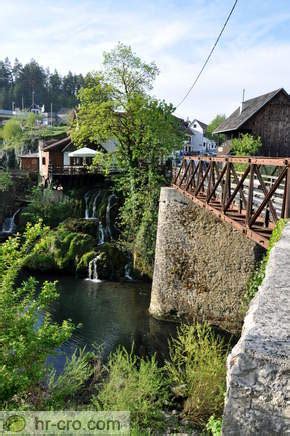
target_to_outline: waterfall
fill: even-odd
[[[12,217],[9,217],[5,219],[3,224],[2,227],[2,233],[8,234],[12,234],[15,230],[16,228],[15,219],[17,215],[20,211],[22,209],[18,209],[13,215]]]
[[[85,219],[96,219],[97,203],[101,193],[100,191],[96,192],[93,192],[89,191],[84,195],[85,207]]]
[[[116,198],[115,194],[111,194],[108,199],[108,201],[106,209],[106,233],[110,239],[111,237],[112,239],[111,224],[110,212],[112,208],[115,204],[113,203],[112,205],[112,201]]]
[[[96,210],[97,202],[100,196],[101,192],[99,191],[95,196],[93,202],[92,218],[96,218]]]
[[[98,239],[98,245],[100,245],[104,244],[105,240],[105,233],[103,225],[101,221],[99,222]]]
[[[133,279],[131,275],[131,265],[129,261],[125,266],[124,276],[127,280],[132,281],[133,281]]]
[[[101,282],[101,281],[98,277],[97,265],[97,261],[99,258],[99,256],[97,256],[89,262],[88,271],[88,279],[86,280],[90,280],[96,282]]]
[[[84,196],[85,204],[85,219],[89,219],[89,194],[91,193],[87,192]]]

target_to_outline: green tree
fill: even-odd
[[[255,155],[261,149],[262,145],[261,139],[260,137],[256,137],[256,138],[251,135],[247,133],[242,135],[238,138],[233,139],[232,142],[232,149],[235,154],[235,155],[242,156]]]
[[[2,134],[4,142],[5,142],[5,146],[10,146],[14,145],[21,140],[23,132],[21,125],[19,121],[13,118],[12,118],[6,122],[4,126]]]
[[[45,363],[48,356],[55,352],[56,348],[71,336],[72,325],[65,321],[60,325],[53,323],[47,311],[49,306],[57,297],[55,284],[46,282],[42,286],[40,292],[36,294],[36,280],[31,278],[19,285],[19,274],[24,264],[26,257],[34,243],[45,231],[41,224],[33,226],[28,226],[23,238],[15,237],[0,245],[0,379],[0,404],[4,405],[16,395],[21,395],[33,388],[43,379],[46,371]],[[39,324],[39,314],[44,313],[40,326]]]
[[[121,222],[123,226],[123,235],[125,239],[133,244],[133,250],[142,253],[145,246],[145,252],[151,253],[146,262],[148,266],[148,274],[153,265],[155,238],[155,229],[156,215],[160,186],[166,183],[162,166],[173,150],[181,146],[183,139],[183,134],[177,118],[173,116],[174,108],[171,104],[155,99],[149,95],[148,91],[152,89],[158,70],[154,63],[146,64],[128,47],[120,43],[110,52],[104,54],[103,71],[95,74],[87,75],[85,87],[79,91],[80,106],[72,133],[74,141],[81,144],[93,142],[99,144],[110,139],[116,142],[116,153],[110,157],[122,172],[116,180],[116,187],[122,194],[124,198],[124,204],[121,210]],[[151,223],[148,230],[152,232],[150,247],[147,246],[148,234],[144,230],[144,226],[148,229],[148,223]],[[143,247],[136,248],[137,235],[139,235],[138,244]],[[100,156],[98,155],[96,164],[100,165]]]
[[[206,135],[209,139],[216,140],[218,140],[219,143],[223,142],[225,138],[225,136],[221,134],[217,135],[218,134],[213,134],[214,130],[218,127],[225,121],[226,117],[224,114],[218,114],[209,124],[207,128]]]
[[[9,190],[9,188],[13,186],[13,182],[10,173],[6,171],[0,171],[0,192],[4,192]]]

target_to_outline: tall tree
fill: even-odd
[[[127,240],[131,241],[135,252],[142,252],[140,257],[144,260],[143,271],[149,273],[152,267],[155,241],[155,230],[157,219],[158,199],[160,186],[165,183],[165,176],[161,169],[162,164],[175,148],[181,147],[183,136],[178,120],[173,115],[174,110],[173,106],[150,96],[147,92],[152,89],[154,80],[159,71],[154,63],[146,64],[128,47],[118,43],[116,48],[110,52],[104,54],[103,70],[96,74],[87,75],[86,86],[79,91],[80,107],[73,131],[73,139],[80,144],[87,142],[100,143],[109,139],[114,139],[117,145],[116,153],[109,157],[114,160],[122,171],[116,182],[116,187],[124,197],[124,205],[121,210],[121,221],[123,225],[123,234]],[[99,154],[96,163],[101,163]],[[107,161],[108,155],[101,158]]]
[[[209,139],[215,140],[219,142],[219,143],[223,142],[225,138],[224,135],[214,135],[213,133],[216,128],[220,125],[221,125],[224,120],[225,122],[226,116],[223,114],[217,114],[215,118],[210,122],[207,128],[206,135]]]

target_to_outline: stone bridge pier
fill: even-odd
[[[227,388],[222,431],[224,436],[290,435],[290,233],[290,223],[286,224],[281,238],[271,250],[264,280],[248,309],[245,319],[242,303],[247,283],[262,253],[260,248],[252,241],[246,238],[227,223],[219,221],[203,208],[196,206],[173,188],[162,188],[160,200],[155,266],[150,311],[153,316],[163,318],[184,318],[190,321],[205,321],[233,332],[240,332],[243,323],[243,327],[240,339],[227,358]]]
[[[240,332],[243,320],[243,302],[246,286],[255,269],[257,263],[260,259],[264,250],[254,242],[248,239],[229,224],[220,220],[203,208],[195,204],[173,188],[162,188],[160,198],[155,264],[150,309],[150,313],[155,317],[165,319],[172,319],[177,318],[192,321],[205,321],[234,333]]]

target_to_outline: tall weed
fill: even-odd
[[[173,392],[175,396],[181,399],[183,406],[183,414],[191,420],[194,424],[203,425],[207,422],[211,415],[221,416],[223,408],[226,378],[226,355],[223,342],[216,337],[212,329],[206,324],[198,324],[190,326],[184,324],[179,328],[178,337],[170,341],[170,359],[166,364],[166,368]]]

